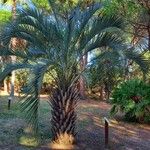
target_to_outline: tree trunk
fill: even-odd
[[[111,89],[109,84],[106,82],[105,85],[105,99],[108,103],[110,96],[111,90],[109,89]]]
[[[14,97],[14,90],[15,92],[14,88],[15,76],[15,71],[13,71],[11,77],[11,90],[10,95],[13,100]]]
[[[66,145],[72,145],[74,142],[76,133],[75,129],[76,117],[75,108],[77,104],[77,100],[79,99],[79,92],[77,88],[77,86],[70,86],[72,87],[64,88],[66,89],[62,88],[61,89],[57,88],[54,91],[51,98],[52,114],[52,118],[51,122],[52,126],[51,130],[52,132],[52,140],[54,145],[56,144],[60,146],[61,144]],[[53,148],[56,147],[52,145]]]
[[[110,96],[110,91],[108,90],[104,93],[106,93],[106,101],[109,102]]]
[[[15,76],[15,71],[12,72],[11,81],[11,89],[10,96],[13,101],[14,98],[14,90]],[[17,1],[15,0],[13,0],[12,9],[12,14],[13,22],[16,18],[16,11]],[[12,39],[11,40],[11,41],[10,45],[13,50],[15,50],[16,46],[17,40],[18,39],[14,38]],[[12,63],[15,63],[16,59],[16,57],[15,56],[11,56]]]
[[[81,99],[85,99],[86,96],[85,91],[86,87],[85,89],[85,80],[83,76],[81,74],[79,82],[80,86],[79,85],[80,91],[80,97]]]
[[[8,94],[6,93],[8,93],[7,80],[8,79],[4,79],[4,93]]]
[[[104,99],[104,88],[103,84],[100,88],[100,100],[103,101]]]
[[[147,32],[148,30],[148,49],[150,52],[150,23],[148,26]],[[150,16],[149,15],[149,17],[150,17]],[[150,21],[150,20],[149,19],[149,21]]]
[[[80,95],[81,99],[85,99],[86,97],[85,90],[86,92],[86,86],[85,77],[84,79],[83,75],[81,75],[79,81]],[[80,63],[80,69],[81,71],[85,70],[87,64],[88,54],[87,54],[81,58]]]

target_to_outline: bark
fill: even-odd
[[[14,94],[15,88],[14,90],[15,77],[15,71],[13,71],[11,77],[11,90],[10,95],[12,99],[14,98]]]
[[[51,122],[52,126],[51,130],[52,132],[52,141],[55,143],[60,144],[64,143],[65,144],[73,144],[75,138],[76,132],[75,128],[76,118],[75,108],[77,104],[77,100],[79,99],[79,92],[76,86],[71,86],[73,87],[70,87],[63,89],[56,88],[53,93],[50,102],[51,102],[52,110],[52,118]]]
[[[10,81],[6,78],[4,81],[4,91],[7,95],[10,91]]]
[[[150,52],[150,19],[149,21],[148,30],[147,28],[148,32],[148,49]],[[149,16],[150,18],[150,13]]]
[[[12,72],[11,81],[11,89],[10,96],[13,101],[14,98],[14,90],[15,76],[15,71]],[[12,9],[12,14],[13,22],[16,18],[16,9],[17,1],[15,0],[13,0]],[[16,38],[12,38],[11,41],[10,45],[13,50],[15,50],[17,42],[17,39]],[[16,57],[15,56],[11,56],[12,63],[14,63],[16,61]]]
[[[86,97],[86,92],[85,94],[86,90],[86,83],[85,79],[83,75],[81,75],[79,80],[79,84],[80,94],[81,99],[85,99]],[[87,63],[88,58],[88,54],[87,54],[81,58],[80,63],[80,69],[81,71],[85,70]]]
[[[8,90],[6,78],[4,81],[4,92],[7,93],[8,93]]]
[[[81,75],[79,82],[80,86],[79,84],[80,94],[81,99],[85,99],[86,95],[85,92],[86,88],[85,87],[85,80],[83,76]]]
[[[105,100],[108,101],[109,101],[111,91],[110,87],[108,83],[105,83]]]
[[[14,21],[16,18],[16,12],[17,0],[13,0],[12,9],[12,15]]]
[[[105,93],[107,93],[105,95],[107,103],[108,101],[109,103],[110,95],[110,91],[108,89]]]
[[[100,100],[103,101],[104,101],[105,97],[104,99],[104,88],[103,84],[100,88]]]

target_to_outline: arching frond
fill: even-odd
[[[73,10],[70,16],[70,20],[73,27],[72,26],[73,37],[75,42],[73,43],[76,43],[82,33],[90,19],[92,18],[96,11],[100,9],[103,6],[99,3],[93,3],[93,4],[89,6],[86,10],[82,11],[79,6],[75,8],[74,12]]]
[[[89,45],[86,49],[86,52],[92,51],[92,50],[97,48],[108,47],[112,49],[118,49],[120,46],[122,49],[123,45],[123,39],[117,35],[113,33],[106,32],[104,33],[103,33],[99,35],[98,36],[95,41],[90,44]]]
[[[144,58],[144,56],[143,55],[138,53],[137,51],[129,50],[125,52],[125,56],[129,59],[131,60],[137,64],[138,64],[141,70],[144,74],[147,74],[149,70],[150,65],[150,61],[149,63],[148,59]]]
[[[30,79],[29,83],[25,86],[27,87],[23,87],[23,91],[22,91],[24,94],[23,101],[21,105],[21,109],[27,113],[25,113],[26,117],[26,118],[29,124],[34,130],[37,134],[38,130],[38,116],[39,100],[40,100],[39,96],[42,85],[44,75],[46,71],[49,66],[48,63],[45,63],[41,64],[41,63],[33,66],[33,68],[31,68]]]
[[[12,50],[6,47],[2,46],[0,48],[0,56],[8,56],[13,55],[13,52],[11,51]]]
[[[0,74],[0,80],[1,82],[4,78],[5,80],[5,77],[9,75],[12,71],[25,68],[31,68],[32,66],[32,65],[24,63],[19,63],[21,64],[17,63],[15,64],[8,64],[5,66],[4,67],[4,68]]]
[[[91,42],[91,43],[96,39],[100,41],[100,36],[110,36],[111,38],[109,39],[113,38],[111,36],[114,36],[114,38],[117,38],[121,40],[121,35],[118,35],[118,33],[122,32],[121,29],[123,29],[123,23],[122,19],[116,16],[100,16],[92,22],[89,27],[89,30],[87,29],[84,35],[85,36],[82,36],[79,42],[80,44],[80,49],[84,49],[87,45],[87,44]],[[121,42],[120,40],[120,44],[122,42],[123,44],[123,40]],[[116,45],[119,43],[114,44]],[[116,35],[114,34],[115,32],[116,34]],[[93,40],[93,41],[90,40],[94,39]]]

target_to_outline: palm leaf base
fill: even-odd
[[[51,132],[52,130],[52,144],[53,146],[59,144],[57,145],[62,145],[71,146],[75,141],[75,137],[76,133],[75,129],[76,117],[75,108],[77,104],[77,101],[79,97],[79,93],[77,88],[75,87],[77,86],[71,86],[73,87],[64,88],[58,89],[60,88],[55,89],[55,90],[52,95],[51,99],[52,111],[52,118],[51,122],[52,126]]]
[[[63,150],[63,149],[65,150],[68,149],[66,150],[70,149],[74,149],[74,145],[73,144],[75,139],[74,138],[70,133],[70,135],[67,133],[63,133],[65,134],[60,134],[57,138],[57,140],[51,142],[50,147],[52,149],[59,149]]]

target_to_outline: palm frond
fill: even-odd
[[[12,50],[7,47],[1,46],[0,47],[0,56],[9,56],[14,55],[12,51],[10,51]]]
[[[78,40],[78,39],[82,33],[82,32],[89,21],[93,16],[93,14],[96,14],[94,13],[102,7],[103,6],[99,3],[95,3],[91,4],[88,8],[86,8],[83,12],[79,6],[76,7],[74,11],[73,10],[70,16],[71,19],[70,20],[73,27],[72,28],[74,29],[73,32],[74,33],[73,36],[75,42],[74,42],[75,44]]]
[[[86,31],[84,35],[84,37],[83,35],[79,41],[80,46],[80,50],[81,49],[85,48],[86,45],[93,40],[99,38],[99,35],[104,35],[102,36],[109,34],[110,34],[111,37],[113,35],[117,37],[118,34],[118,38],[122,36],[119,34],[123,31],[120,30],[123,29],[124,22],[123,22],[122,18],[118,17],[119,16],[115,16],[111,15],[113,16],[99,16],[95,19],[92,22],[89,26],[89,30],[86,29]],[[116,45],[118,44],[117,42]]]
[[[17,63],[14,63],[16,64],[7,64],[6,67],[5,65],[3,70],[2,68],[2,72],[0,74],[0,80],[1,82],[4,78],[5,80],[5,77],[9,75],[12,71],[20,69],[28,68],[32,67],[32,65],[24,63],[19,63],[21,64]]]
[[[45,46],[49,44],[48,43],[54,46],[55,45],[56,47],[56,42],[58,46],[58,43],[62,44],[62,38],[61,32],[59,32],[57,27],[55,23],[52,18],[53,17],[47,16],[41,11],[39,10],[35,7],[31,8],[28,8],[19,10],[19,15],[17,19],[13,23],[9,23],[7,27],[5,28],[0,37],[0,39],[6,43],[4,44],[8,44],[13,37],[18,37],[25,40],[31,44],[34,45],[41,47],[43,47],[44,50],[45,48]],[[45,17],[43,17],[44,15]]]
[[[37,31],[42,33],[45,39],[47,39],[49,41],[54,40],[54,38],[58,40],[61,40],[62,38],[61,32],[59,32],[57,25],[56,25],[54,20],[52,16],[46,16],[42,11],[35,7],[30,7],[27,9],[21,9],[19,12],[20,16],[19,14],[18,20],[20,21],[20,24],[29,25],[35,28]],[[44,16],[46,17],[43,17]]]
[[[144,58],[144,57],[141,53],[140,55],[137,51],[133,51],[132,49],[130,50],[129,50],[125,52],[125,57],[126,55],[127,59],[129,59],[133,61],[137,64],[138,64],[141,70],[144,74],[147,74],[149,70],[150,65],[150,61],[149,63],[148,59]]]
[[[96,38],[95,42],[93,42],[90,44],[89,45],[87,48],[86,53],[92,50],[97,48],[108,47],[112,49],[120,49],[118,48],[123,47],[123,43],[124,43],[123,39],[117,35],[113,33],[107,32],[101,34]]]
[[[38,131],[38,112],[40,97],[39,99],[40,92],[42,85],[44,75],[46,71],[49,66],[49,62],[43,62],[35,65],[31,68],[30,80],[26,86],[25,87],[24,86],[22,91],[24,95],[22,104],[21,105],[21,109],[26,112],[25,115],[26,118],[30,126],[32,127],[36,134]]]

